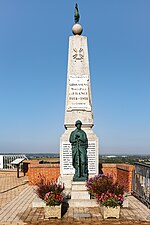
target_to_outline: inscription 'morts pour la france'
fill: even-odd
[[[88,75],[77,76],[71,75],[70,74],[69,85],[68,103],[68,107],[67,110],[84,110],[91,111],[91,106],[89,96],[89,84]]]

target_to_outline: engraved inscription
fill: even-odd
[[[88,148],[87,152],[88,160],[88,169],[90,174],[92,173],[96,173],[96,142],[94,141],[92,141],[88,143]]]
[[[89,86],[88,80],[88,76],[87,75],[83,75],[79,77],[78,77],[71,75],[69,81],[69,85],[68,102],[68,106],[67,110],[80,109],[84,110],[91,111],[91,108],[89,96],[89,90],[88,86]]]
[[[63,174],[74,174],[75,171],[72,165],[72,155],[71,144],[68,142],[64,142],[62,143],[62,147],[63,155],[62,153]],[[96,142],[94,141],[89,141],[88,144],[87,154],[88,158],[88,172],[91,174],[95,174],[96,172]]]
[[[64,174],[74,174],[74,169],[72,165],[72,155],[71,144],[68,142],[63,142],[62,144],[62,148],[63,152],[62,157],[63,173]]]

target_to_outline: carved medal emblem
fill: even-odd
[[[80,60],[82,63],[82,61],[84,57],[84,53],[83,48],[78,49],[74,48],[73,49],[73,58],[75,61],[76,63],[76,60]]]

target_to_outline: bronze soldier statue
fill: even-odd
[[[75,181],[86,181],[88,178],[88,162],[87,155],[88,141],[86,133],[82,130],[81,131],[82,122],[79,120],[77,120],[75,124],[75,125],[77,128],[71,133],[70,138],[69,140],[72,145],[72,162],[73,166],[75,169],[75,173],[73,179]]]

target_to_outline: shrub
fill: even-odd
[[[113,207],[113,208],[118,206],[122,206],[124,199],[122,195],[120,193],[118,196],[114,194],[107,192],[105,193],[104,193],[98,198],[98,202],[101,203],[102,206],[109,207]]]
[[[48,194],[47,192],[44,198],[45,203],[46,201],[46,205],[51,206],[60,205],[64,199],[61,193],[60,194],[56,194],[52,192],[48,192]]]
[[[40,174],[37,182],[36,183],[37,187],[35,191],[36,191],[36,193],[38,196],[39,197],[44,200],[45,200],[45,195],[48,193],[52,193],[56,195],[60,195],[64,189],[64,186],[61,185],[56,183],[56,181],[52,180],[50,180],[46,179],[46,177]]]
[[[100,197],[102,193],[106,193],[108,191],[109,193],[113,193],[117,195],[121,194],[123,195],[125,189],[123,185],[118,184],[118,182],[113,182],[113,177],[110,175],[99,174],[94,177],[89,179],[86,184],[88,192],[92,195],[96,197],[97,196],[99,196]]]
[[[115,207],[119,205],[122,206],[123,200],[123,195],[125,190],[125,186],[123,185],[118,184],[118,182],[114,182],[113,179],[114,178],[110,175],[99,174],[99,175],[89,179],[86,184],[88,192],[98,200],[98,202],[105,206]]]

